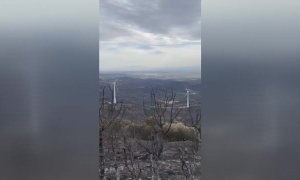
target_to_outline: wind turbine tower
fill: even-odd
[[[189,100],[190,90],[188,89],[186,89],[187,93],[186,91],[187,103],[187,108],[191,107],[190,106],[190,101],[189,103],[190,98]]]
[[[117,81],[113,82],[113,97],[114,95],[113,99],[113,103],[116,104],[117,103],[116,94],[116,82]]]

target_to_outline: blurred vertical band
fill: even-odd
[[[300,2],[295,0],[278,1],[266,0],[220,0],[208,1],[204,0],[202,6],[202,62],[203,136],[202,154],[203,158],[203,180],[264,180],[268,179],[277,180],[286,179],[293,180],[300,179],[299,167],[300,163],[299,153],[300,149],[299,135],[300,79],[300,63],[299,59],[300,35],[299,10]]]
[[[97,0],[46,0],[42,1],[36,0],[23,1],[19,0],[0,0],[0,143],[0,179],[7,180],[21,179],[26,180],[67,180],[98,179],[98,155],[97,151],[98,125],[98,48],[98,13],[99,6]]]

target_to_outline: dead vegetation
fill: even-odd
[[[100,179],[130,179],[134,180],[143,179],[150,179],[154,180],[165,179],[187,179],[189,180],[200,179],[200,154],[199,150],[201,141],[201,131],[200,122],[201,118],[199,109],[182,109],[175,107],[176,95],[172,89],[156,89],[151,91],[148,101],[144,100],[143,105],[145,119],[139,120],[127,120],[123,119],[126,108],[121,101],[115,104],[111,103],[112,95],[111,88],[107,87],[102,89],[100,101],[99,115],[99,163]],[[189,111],[183,114],[190,114],[183,120],[178,118],[182,111]]]

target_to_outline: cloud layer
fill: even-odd
[[[196,64],[200,65],[201,37],[201,23],[200,19],[201,13],[201,0],[153,0],[149,1],[135,0],[100,0],[100,69],[106,70],[107,69],[122,68],[126,69],[133,66],[155,67],[182,66],[183,64],[192,66]]]

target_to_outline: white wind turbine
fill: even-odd
[[[113,104],[116,104],[117,103],[116,92],[116,81],[114,81],[113,84]]]
[[[188,89],[186,89],[187,93],[186,91],[187,103],[186,107],[189,108],[190,106],[190,101],[189,103],[190,99],[189,97],[190,95],[190,90]]]

